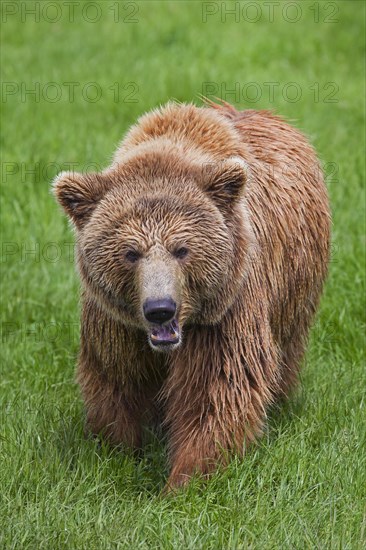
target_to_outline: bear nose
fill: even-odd
[[[176,304],[171,297],[162,299],[156,300],[147,299],[143,305],[143,309],[144,315],[147,320],[152,323],[156,323],[161,324],[170,320],[174,318],[176,311]]]

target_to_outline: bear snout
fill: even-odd
[[[144,302],[143,307],[143,312],[145,317],[148,322],[158,324],[162,324],[172,320],[175,316],[176,312],[176,304],[171,297],[167,297],[162,299],[148,299]]]

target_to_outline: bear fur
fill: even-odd
[[[319,163],[312,147],[301,133],[270,112],[249,110],[239,112],[227,103],[206,103],[205,107],[172,103],[146,114],[131,128],[118,148],[111,166],[100,174],[61,173],[55,180],[55,195],[76,228],[78,265],[82,283],[81,346],[77,377],[85,403],[88,429],[94,434],[101,434],[114,443],[140,448],[143,425],[152,422],[158,413],[167,429],[170,463],[169,488],[185,484],[195,472],[208,474],[220,463],[226,463],[232,452],[241,453],[261,433],[269,405],[287,394],[296,381],[310,326],[320,298],[329,258],[330,217],[327,193]],[[174,320],[151,322],[145,316],[145,304],[150,300],[169,300],[177,306]]]

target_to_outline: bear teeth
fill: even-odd
[[[162,344],[175,343],[179,338],[179,329],[177,321],[175,319],[167,325],[155,326],[151,328],[150,334],[150,338],[153,342]]]

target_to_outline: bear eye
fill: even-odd
[[[188,249],[185,247],[178,247],[173,253],[174,256],[178,259],[184,259],[188,254]]]
[[[137,262],[141,257],[141,253],[140,253],[137,251],[130,249],[132,250],[128,250],[125,254],[125,259],[130,262],[133,263]]]

